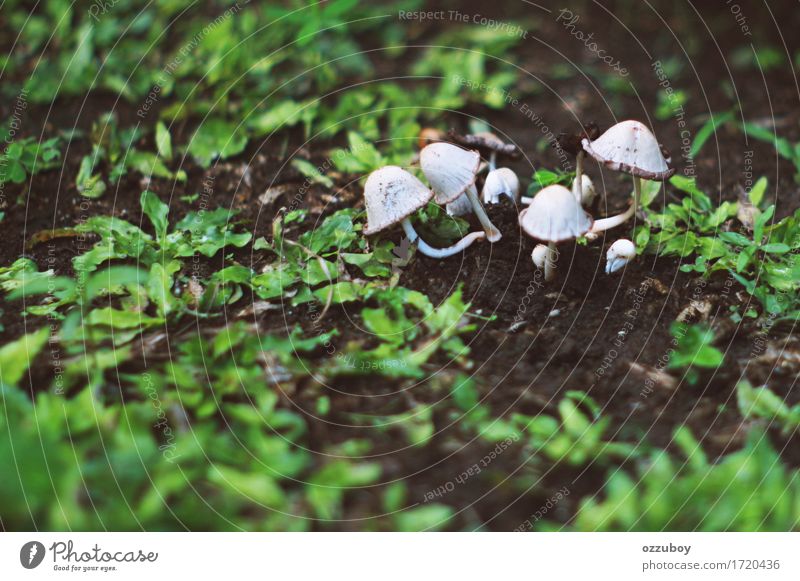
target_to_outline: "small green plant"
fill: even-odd
[[[784,52],[773,46],[764,46],[757,48],[751,45],[747,45],[734,50],[731,56],[731,61],[735,67],[742,69],[756,69],[760,71],[767,72],[783,66],[786,60],[786,56]]]
[[[674,457],[666,451],[660,451],[639,460],[635,476],[616,469],[609,475],[602,493],[582,500],[572,527],[580,531],[688,531],[781,531],[796,530],[800,524],[800,473],[783,464],[764,433],[759,430],[751,430],[743,450],[725,456],[717,463],[710,462],[687,428],[681,428],[675,433],[673,441],[682,453],[682,457]]]
[[[153,192],[144,191],[140,199],[143,212],[150,221],[155,235],[150,235],[131,223],[115,217],[93,216],[74,229],[75,233],[88,234],[101,238],[91,249],[72,260],[76,277],[58,276],[51,270],[40,272],[32,261],[20,258],[12,267],[0,270],[0,284],[11,300],[37,296],[43,297],[40,303],[29,305],[26,310],[33,315],[63,317],[62,337],[64,341],[112,338],[117,345],[128,341],[145,329],[173,321],[203,305],[220,304],[233,298],[233,294],[220,293],[214,284],[208,285],[200,297],[191,293],[189,282],[192,273],[183,271],[183,260],[196,255],[211,257],[226,247],[241,247],[249,243],[252,234],[235,231],[236,225],[232,220],[233,213],[222,208],[189,214],[177,222],[170,232],[168,221],[169,208]],[[183,294],[177,297],[173,291],[178,277],[185,286]],[[138,267],[117,262],[134,260]]]
[[[797,297],[800,286],[800,261],[796,260],[800,247],[800,210],[778,222],[773,221],[775,206],[770,206],[762,210],[764,196],[768,186],[766,179],[760,178],[750,191],[747,212],[743,213],[741,203],[725,201],[715,206],[707,195],[698,189],[694,181],[680,176],[672,176],[670,184],[685,195],[681,202],[667,204],[661,212],[648,212],[647,224],[637,227],[635,234],[637,247],[648,253],[694,259],[681,265],[681,271],[700,273],[707,277],[718,271],[726,271],[752,295],[758,299],[766,311],[783,319],[793,319],[800,315],[800,302]],[[734,219],[740,220],[741,228],[732,228]]]
[[[775,131],[752,122],[736,123],[739,128],[750,137],[774,146],[778,155],[783,158],[791,162],[795,167],[795,181],[800,183],[800,142],[796,143],[792,143],[789,139],[783,137],[779,137]]]
[[[607,417],[600,417],[597,404],[583,393],[576,392],[561,400],[558,406],[560,420],[546,415],[531,417],[517,415],[513,418],[515,425],[528,436],[528,442],[534,453],[542,453],[555,462],[563,462],[575,466],[581,466],[591,462],[607,463],[612,460],[626,460],[636,455],[637,447],[629,443],[605,441],[604,437],[610,426],[611,419]],[[581,405],[588,409],[589,415],[581,409]]]
[[[734,111],[728,111],[721,113],[711,113],[706,121],[697,132],[690,148],[690,154],[693,158],[697,156],[705,144],[716,132],[718,128],[734,119]]]
[[[787,435],[800,428],[800,404],[789,407],[786,402],[767,387],[755,388],[747,381],[743,380],[737,384],[737,400],[739,411],[745,419],[765,420],[770,425],[774,423],[779,425],[783,434]]]
[[[4,153],[0,154],[0,184],[10,182],[19,184],[24,182],[30,176],[45,170],[58,167],[61,153],[59,148],[60,140],[57,136],[39,143],[34,138],[29,137],[9,143]]]
[[[84,196],[90,198],[99,198],[107,189],[108,183],[115,184],[129,171],[135,171],[149,178],[155,177],[180,181],[187,181],[186,171],[180,170],[173,172],[166,164],[171,158],[172,151],[171,138],[163,123],[156,127],[156,145],[159,153],[144,152],[136,148],[135,143],[140,137],[140,131],[135,127],[124,130],[119,129],[116,116],[110,112],[99,118],[93,125],[90,137],[93,145],[91,153],[83,157],[76,179],[77,190]],[[105,173],[100,170],[103,165],[107,166]]]
[[[700,380],[700,369],[717,369],[722,363],[724,359],[724,354],[712,345],[715,338],[713,330],[701,325],[691,325],[675,321],[670,328],[675,348],[670,351],[669,368],[675,370],[682,370],[687,381],[691,385],[695,385]]]
[[[689,99],[688,93],[682,90],[676,90],[670,94],[665,91],[658,92],[658,102],[654,113],[656,118],[660,120],[667,120],[681,110],[688,103]]]
[[[556,184],[564,185],[569,187],[575,176],[574,172],[563,172],[559,170],[555,171],[544,169],[539,169],[534,172],[527,190],[527,196],[533,196],[545,187]]]

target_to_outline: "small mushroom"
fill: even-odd
[[[627,239],[619,239],[612,244],[609,248],[606,255],[607,262],[605,270],[607,274],[611,274],[619,270],[623,267],[636,256],[636,248],[633,242]]]
[[[555,265],[557,258],[556,243],[576,238],[583,235],[591,229],[593,221],[591,216],[577,203],[571,191],[563,186],[555,184],[542,189],[533,199],[529,207],[522,211],[519,218],[521,227],[530,236],[547,243],[547,254],[544,262],[545,278],[546,282],[552,280],[555,274]]]
[[[597,195],[596,190],[590,177],[585,174],[581,174],[580,186],[579,184],[577,176],[573,182],[572,189],[573,194],[578,202],[584,208],[589,207],[592,205]]]
[[[520,152],[516,145],[505,142],[496,135],[488,131],[480,131],[473,134],[463,135],[450,131],[448,135],[451,141],[458,144],[471,149],[476,149],[481,153],[488,156],[488,167],[490,171],[496,169],[496,161],[498,154],[513,158],[519,157]]]
[[[371,235],[400,223],[411,242],[416,242],[420,251],[427,256],[434,258],[442,258],[457,254],[485,236],[484,232],[474,232],[467,235],[454,245],[447,248],[433,248],[423,241],[414,229],[409,217],[428,203],[433,196],[432,191],[413,175],[397,166],[386,166],[371,173],[366,180],[364,191],[365,203],[367,214],[367,223],[363,231],[365,235]]]
[[[495,204],[499,202],[500,195],[505,195],[516,204],[519,198],[520,183],[516,174],[510,168],[500,168],[490,171],[486,178],[482,191],[483,204]]]
[[[558,136],[557,141],[558,146],[564,151],[574,156],[576,160],[576,167],[575,178],[572,185],[572,189],[582,206],[588,206],[582,201],[586,198],[583,193],[584,176],[583,171],[583,159],[586,154],[581,142],[585,139],[594,140],[600,135],[599,128],[596,123],[591,122],[586,124],[580,132],[572,134],[562,133]],[[593,186],[591,191],[595,192]],[[590,202],[593,201],[593,195]]]
[[[622,214],[596,221],[592,230],[594,233],[599,232],[618,226],[632,217],[638,209],[641,196],[641,179],[660,181],[668,179],[676,170],[669,167],[670,159],[668,154],[660,145],[654,136],[644,124],[633,119],[616,124],[594,141],[586,138],[582,140],[583,149],[595,159],[613,170],[631,174],[634,182],[634,194],[631,207]]]
[[[477,151],[467,150],[445,142],[438,142],[427,146],[420,152],[420,165],[422,170],[433,189],[436,202],[443,205],[453,202],[462,195],[468,196],[474,212],[483,226],[487,239],[491,242],[498,242],[502,236],[498,229],[492,224],[480,202],[475,184],[480,161],[480,156]]]
[[[446,205],[446,211],[449,216],[466,216],[472,213],[473,210],[471,202],[468,196],[462,195]]]
[[[543,270],[545,267],[545,263],[547,255],[548,249],[546,245],[542,244],[537,244],[532,252],[531,257],[534,264],[538,269]]]

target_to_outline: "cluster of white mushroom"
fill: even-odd
[[[494,243],[502,238],[500,231],[494,226],[487,215],[479,198],[475,183],[481,168],[481,158],[477,151],[464,149],[448,142],[436,142],[425,146],[420,153],[419,164],[430,188],[411,173],[397,166],[385,166],[371,173],[366,181],[364,190],[367,221],[364,233],[370,235],[400,223],[411,242],[416,242],[420,251],[427,256],[434,258],[447,257],[462,251],[476,241],[485,238]],[[449,248],[434,248],[421,239],[411,224],[410,216],[432,200],[444,206],[451,215],[474,212],[483,227],[483,232],[471,233]],[[492,170],[487,178],[483,190],[483,198],[496,200],[503,192],[516,200],[520,183],[509,169],[516,183],[509,185],[507,175],[503,173],[496,178],[492,176],[501,170]]]
[[[561,185],[544,187],[535,197],[519,199],[519,179],[510,168],[496,168],[496,155],[512,148],[490,133],[461,137],[461,142],[468,146],[475,145],[489,150],[489,159],[481,197],[485,204],[498,203],[501,194],[528,206],[519,214],[519,223],[526,234],[544,243],[537,245],[531,256],[536,267],[544,270],[546,281],[554,277],[557,259],[556,244],[583,236],[593,240],[603,231],[619,226],[635,215],[641,199],[641,179],[663,181],[672,175],[669,157],[646,126],[636,120],[619,122],[600,136],[595,126],[588,126],[579,134],[561,137],[560,145],[576,157],[576,176],[571,190]],[[417,243],[420,251],[429,257],[440,258],[461,252],[477,240],[487,238],[491,243],[500,240],[502,235],[489,219],[478,196],[475,179],[483,169],[479,152],[442,141],[435,141],[422,147],[419,158],[420,166],[431,188],[410,173],[396,166],[388,166],[371,173],[365,184],[365,199],[368,222],[364,234],[373,234],[400,222],[411,241]],[[475,213],[485,231],[470,233],[453,246],[446,248],[433,248],[420,239],[410,222],[410,216],[433,199],[452,215]],[[590,178],[583,173],[583,160],[586,154],[613,170],[633,175],[633,197],[629,209],[616,216],[596,220],[584,209],[593,203],[596,193]],[[636,247],[630,240],[622,239],[610,245],[607,254],[606,272],[610,274],[619,270],[636,256]]]
[[[530,206],[520,214],[520,223],[525,233],[548,244],[536,246],[532,254],[534,264],[545,271],[545,281],[554,277],[557,255],[555,247],[557,243],[583,236],[594,241],[601,232],[619,226],[635,215],[641,200],[641,179],[663,181],[675,172],[669,165],[669,156],[646,126],[637,121],[629,120],[618,123],[599,136],[595,127],[588,127],[580,134],[565,137],[560,146],[576,155],[576,175],[571,191],[560,185],[552,185],[543,189],[533,198],[523,198],[522,203]],[[583,173],[583,159],[587,153],[610,169],[633,175],[633,198],[630,206],[624,213],[595,221],[584,209],[592,203],[596,194],[590,178]],[[636,256],[636,247],[630,240],[620,239],[610,246],[607,253],[606,273],[610,274],[619,270]]]

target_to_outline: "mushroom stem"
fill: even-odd
[[[472,205],[473,210],[484,229],[487,239],[493,243],[499,241],[502,237],[500,231],[493,225],[480,202],[475,184],[473,184],[467,189],[466,193]]]
[[[635,215],[636,210],[637,211],[640,204],[641,196],[641,177],[635,175],[633,181],[634,183],[633,211]]]
[[[636,206],[634,202],[625,212],[620,214],[595,221],[590,232],[597,233],[614,228],[622,224],[628,220],[634,215]]]
[[[583,198],[582,184],[583,180],[583,161],[584,153],[583,151],[579,151],[576,157],[576,175],[575,180],[573,183],[573,191],[579,204],[583,205],[582,197]]]
[[[547,253],[545,261],[544,276],[545,281],[551,281],[555,276],[555,272],[557,256],[556,246],[554,242],[549,242],[547,248]]]
[[[495,170],[496,168],[497,151],[491,151],[488,163],[488,167],[490,172]]]
[[[590,233],[597,233],[614,228],[622,224],[634,216],[640,203],[641,193],[641,178],[635,175],[634,180],[634,194],[632,203],[628,210],[618,215],[598,220],[595,221]]]
[[[473,232],[464,237],[455,244],[446,248],[435,248],[430,246],[421,239],[411,223],[410,218],[404,218],[401,224],[406,235],[412,243],[416,242],[421,253],[429,257],[438,259],[448,257],[460,253],[476,241],[485,238],[485,232]]]

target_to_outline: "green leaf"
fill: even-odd
[[[85,318],[85,324],[103,326],[119,329],[136,329],[162,323],[164,319],[151,317],[139,312],[117,310],[111,307],[93,309]]]
[[[333,304],[341,304],[347,302],[359,301],[362,287],[356,283],[350,282],[339,282],[332,285],[326,286],[314,291],[313,294],[321,303],[326,304],[330,296]]]
[[[734,118],[734,112],[730,111],[720,114],[710,114],[710,117],[698,131],[691,146],[690,155],[693,158],[698,155],[703,146],[712,135],[715,134],[718,127],[730,121]]]
[[[745,380],[739,382],[737,386],[737,400],[739,411],[745,419],[763,419],[771,421],[780,421],[785,429],[793,428],[800,424],[795,422],[791,411],[783,399],[767,388],[753,388],[749,382]]]
[[[271,107],[265,112],[249,117],[247,124],[249,129],[251,129],[256,137],[264,136],[272,133],[277,130],[287,128],[295,125],[302,120],[302,114],[304,110],[312,112],[316,110],[317,103],[313,102],[298,102],[291,100],[285,100]]]
[[[222,490],[233,490],[238,494],[250,499],[263,506],[279,510],[285,507],[286,500],[285,494],[274,478],[267,474],[254,472],[244,472],[216,464],[210,468],[208,473],[209,481],[217,486]]]
[[[181,266],[180,262],[176,260],[172,260],[165,264],[155,263],[151,266],[147,287],[149,297],[157,306],[158,315],[163,318],[167,317],[175,308],[178,302],[172,291],[174,274],[180,270]]]
[[[163,122],[159,121],[156,125],[156,129],[155,140],[158,153],[159,156],[168,161],[172,159],[172,143],[170,134],[166,126]]]
[[[761,251],[772,254],[784,254],[791,251],[791,247],[785,244],[781,243],[772,243],[761,246]]]
[[[243,151],[247,144],[247,137],[238,125],[216,118],[207,119],[197,128],[188,145],[188,151],[202,167],[208,167],[216,158],[225,159],[237,155]]]
[[[778,137],[774,130],[767,129],[753,123],[746,122],[739,124],[740,128],[749,136],[761,141],[772,144],[780,156],[792,161],[794,157],[792,144],[787,139]]]
[[[156,194],[146,189],[141,195],[140,202],[143,212],[150,220],[156,233],[157,240],[162,241],[166,238],[168,224],[167,219],[169,211],[169,207],[159,199]]]
[[[766,177],[762,177],[757,180],[748,193],[749,199],[753,206],[758,208],[762,202],[768,185],[768,181]]]
[[[441,504],[430,504],[405,510],[392,516],[394,521],[396,530],[400,532],[409,532],[432,531],[440,530],[446,527],[454,515],[455,511],[452,507]]]
[[[739,233],[735,232],[720,232],[719,237],[722,241],[739,246],[743,247],[747,247],[753,245],[753,241],[747,237]]]
[[[328,188],[332,188],[334,184],[333,180],[320,172],[318,168],[308,161],[300,158],[296,158],[291,161],[291,165],[314,183],[320,184]]]
[[[17,385],[47,341],[49,336],[49,325],[0,347],[0,382],[7,385]]]

